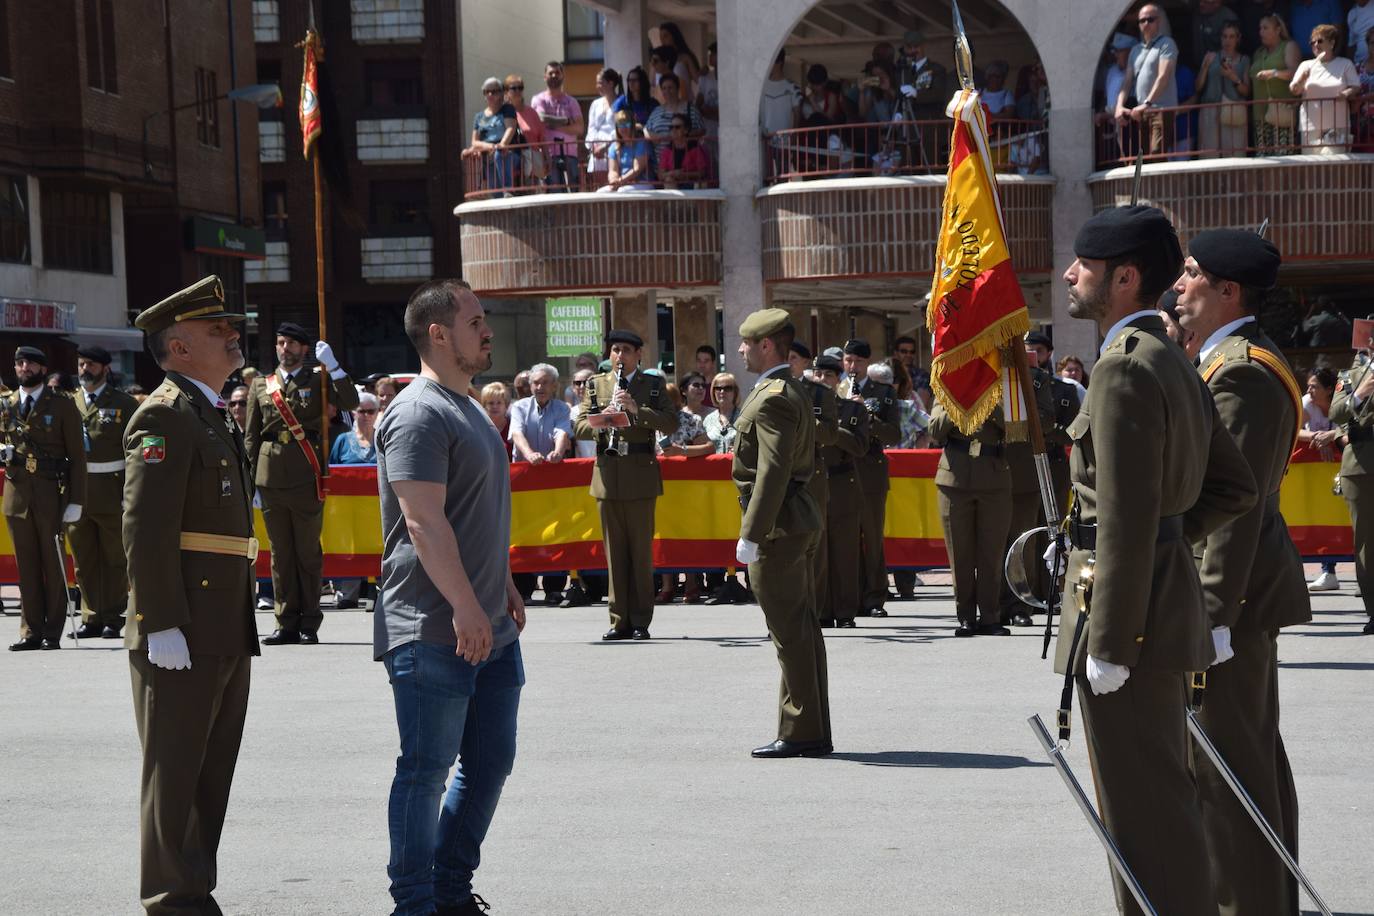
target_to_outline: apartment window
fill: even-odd
[[[366,84],[366,105],[377,108],[390,108],[422,105],[424,100],[420,60],[389,60],[385,61],[370,61],[365,64]]]
[[[41,191],[43,250],[44,266],[48,267],[109,274],[113,273],[110,205],[110,196],[108,190],[87,188],[77,185],[44,182]]]
[[[265,234],[267,241],[279,242],[288,240],[288,227],[287,194],[285,182],[264,182],[262,196]]]
[[[213,71],[197,67],[195,76],[196,82],[196,122],[198,141],[205,145],[218,148],[220,144],[219,123],[218,117],[220,100],[217,88],[217,74]]]
[[[404,227],[413,227],[417,234],[428,234],[429,221],[427,183],[423,180],[407,181],[375,181],[370,183],[369,222],[372,227],[379,229],[397,229],[404,232]]]
[[[565,47],[564,60],[569,63],[601,63],[603,59],[604,27],[604,16],[600,13],[590,9],[573,0],[565,0]]]
[[[30,263],[29,209],[27,195],[27,178],[21,175],[0,175],[0,261],[14,263]]]
[[[10,41],[7,0],[0,0],[0,78],[13,79],[12,65],[10,51]]]
[[[88,86],[113,95],[118,92],[115,33],[114,26],[114,0],[84,0],[87,78]]]
[[[282,85],[281,62],[277,60],[258,60],[257,65],[257,84],[263,84]],[[259,121],[284,121],[285,106],[276,106],[265,109],[258,109]]]

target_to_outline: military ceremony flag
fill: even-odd
[[[303,42],[304,56],[302,81],[301,85],[299,119],[302,132],[304,157],[309,160],[312,147],[320,135],[322,127],[318,82],[319,38],[314,29],[310,27]],[[313,26],[313,9],[311,18]]]
[[[931,378],[934,393],[961,431],[969,435],[989,416],[1002,396],[1005,368],[999,350],[1029,330],[1029,316],[1007,246],[1000,200],[988,150],[986,117],[976,90],[964,89],[952,98],[946,112],[954,121],[941,229],[937,241],[937,261],[926,322],[933,339]]]

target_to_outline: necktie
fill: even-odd
[[[32,409],[34,398],[30,395],[25,395],[20,411],[20,415],[21,419],[26,419]]]

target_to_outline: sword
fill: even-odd
[[[1148,916],[1157,916],[1157,911],[1150,903],[1139,883],[1130,870],[1121,853],[1067,763],[1063,758],[1062,749],[1052,738],[1038,713],[1028,719],[1030,726],[1092,828],[1094,833],[1106,852],[1113,867],[1126,885],[1138,905]]]
[[[1267,821],[1202,727],[1194,710],[1187,711],[1187,726],[1197,743],[1220,773],[1223,779],[1292,875],[1299,881],[1312,901],[1324,916],[1332,916],[1332,912],[1325,903],[1273,828]]]
[[[61,582],[67,605],[67,615],[71,625],[71,637],[79,647],[79,638],[77,634],[76,613],[66,578],[65,552],[63,544],[63,536],[60,532],[55,535],[54,541],[61,572]]]

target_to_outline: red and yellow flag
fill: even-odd
[[[318,94],[318,63],[322,56],[318,35],[311,28],[306,34],[303,44],[304,58],[300,97],[299,119],[302,132],[304,158],[309,159],[313,145],[320,135],[322,128],[322,122]]]
[[[946,113],[954,120],[941,231],[937,241],[938,257],[926,322],[933,339],[932,389],[959,429],[969,435],[991,414],[1002,395],[1003,362],[999,350],[1029,330],[1029,316],[1007,246],[999,195],[988,150],[986,117],[976,91],[965,89],[952,99]]]

